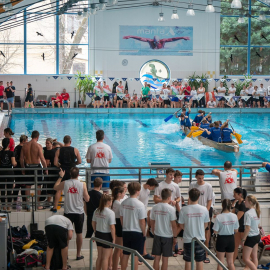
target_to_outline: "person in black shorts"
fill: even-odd
[[[103,181],[104,180],[100,177],[96,177],[93,184],[94,188],[90,191],[88,191],[88,192],[90,199],[88,202],[85,202],[85,212],[87,216],[87,230],[85,238],[91,238],[93,234],[94,231],[92,225],[92,220],[94,212],[99,206],[100,201],[102,194],[100,191],[102,187]]]
[[[50,268],[51,261],[53,254],[54,248],[60,248],[61,250],[62,260],[63,264],[62,269],[68,269],[67,263],[68,253],[68,241],[72,239],[73,233],[73,227],[71,221],[67,218],[61,215],[54,215],[50,217],[45,221],[45,229],[46,235],[48,242],[48,244],[46,256],[46,264],[44,268],[45,270],[49,270]]]
[[[226,258],[229,270],[235,270],[233,259],[235,247],[234,233],[238,231],[239,226],[238,219],[236,215],[230,212],[231,208],[231,201],[228,199],[224,199],[222,202],[222,213],[216,216],[216,219],[213,228],[215,234],[217,234],[216,250],[218,259],[224,264],[225,253],[226,254]],[[222,268],[219,264],[217,270],[222,270]]]
[[[70,178],[70,171],[72,167],[76,167],[77,164],[78,166],[82,162],[80,154],[77,148],[72,147],[71,145],[72,141],[70,136],[66,135],[63,140],[64,144],[62,147],[55,152],[54,165],[59,168],[61,168],[64,172],[65,170],[64,178],[63,176],[62,181],[69,180]],[[58,201],[59,202],[61,195],[61,191],[59,191],[55,193],[54,207],[50,210],[55,213],[57,212]]]
[[[258,245],[260,241],[261,238],[259,228],[261,212],[259,203],[258,202],[256,197],[252,195],[248,195],[250,196],[247,196],[245,201],[245,205],[249,210],[245,213],[244,217],[244,221],[245,229],[242,241],[243,246],[243,252],[242,257],[246,267],[252,270],[256,270],[258,266]]]
[[[113,200],[112,205],[112,210],[114,211],[116,220],[115,231],[116,229],[116,241],[115,243],[122,246],[123,245],[122,230],[122,226],[120,218],[120,213],[121,201],[124,197],[125,195],[125,191],[124,187],[121,186],[117,186],[113,188],[112,193]],[[113,256],[113,270],[117,270],[118,268],[121,251],[121,250],[116,248],[114,251]]]
[[[25,196],[25,190],[22,189],[25,189],[25,184],[23,184],[24,180],[24,178],[20,177],[16,177],[16,175],[21,177],[22,173],[20,170],[16,170],[14,171],[15,177],[15,189],[13,190],[13,194],[15,198],[17,198],[19,191],[20,187],[21,189],[22,202],[26,202],[26,197],[22,197]],[[28,137],[25,135],[21,135],[20,138],[20,144],[16,146],[14,150],[15,158],[17,164],[16,168],[21,168],[20,160],[21,150],[24,144],[28,141]]]
[[[25,104],[25,108],[29,108],[29,105],[31,105],[31,108],[34,108],[33,101],[33,90],[31,84],[28,84],[28,88],[26,94]]]
[[[247,210],[248,210],[245,206],[245,201],[247,193],[246,190],[239,187],[234,189],[234,197],[237,201],[233,210],[232,209],[232,213],[234,213],[237,215],[239,223],[239,227],[238,232],[235,233],[235,246],[234,257],[234,261],[237,259],[238,255],[238,250],[239,246],[241,243],[241,239],[243,239],[244,229],[244,215]]]
[[[115,213],[111,210],[112,200],[111,195],[103,194],[101,198],[99,208],[95,212],[93,218],[92,225],[94,229],[95,233],[95,237],[106,241],[115,243]],[[98,255],[96,263],[96,269],[108,270],[109,260],[111,255],[112,247],[105,244],[99,243],[101,242],[96,242],[98,251]]]
[[[5,137],[2,141],[2,149],[0,152],[0,170],[1,172],[1,168],[9,168],[16,167],[17,164],[14,156],[14,152],[9,150],[10,139]],[[14,177],[0,177],[0,182],[9,182],[5,185],[6,184],[0,184],[1,196],[1,203],[5,205],[3,206],[6,207],[5,202],[5,193],[9,196],[11,196],[12,192],[11,190],[13,186],[12,182],[14,181]],[[2,171],[1,174],[4,175],[8,175],[13,176],[14,174],[13,170],[8,170],[10,171]],[[8,197],[7,200],[8,201],[8,205],[7,210],[10,210],[10,208],[12,201],[12,197]],[[5,190],[8,189],[7,191]]]

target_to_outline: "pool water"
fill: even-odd
[[[39,142],[45,147],[45,139],[49,137],[56,138],[61,142],[65,135],[70,135],[72,139],[72,146],[78,148],[82,157],[83,165],[87,166],[85,158],[88,146],[96,142],[95,133],[97,129],[104,129],[106,137],[104,142],[111,146],[113,154],[112,167],[143,166],[148,166],[148,162],[168,162],[173,166],[197,166],[220,165],[229,160],[235,165],[241,165],[241,161],[265,161],[270,160],[269,149],[270,151],[270,135],[269,130],[270,118],[270,114],[212,114],[213,120],[219,120],[224,121],[229,118],[235,130],[242,135],[243,144],[240,147],[240,153],[227,153],[202,145],[199,141],[184,137],[181,132],[178,119],[173,118],[165,124],[164,119],[169,115],[155,114],[52,114],[31,115],[13,114],[10,126],[15,133],[14,138],[17,143],[21,134],[25,134],[29,136],[33,130],[38,130],[41,134]],[[196,117],[192,113],[191,118]]]

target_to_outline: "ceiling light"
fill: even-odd
[[[99,10],[101,10],[101,11],[106,9],[106,1],[104,0],[99,0],[99,4],[100,2],[99,6]]]
[[[107,4],[108,2],[108,5],[115,5],[119,2],[116,0],[108,0]]]
[[[207,5],[205,10],[206,12],[211,13],[215,12],[215,9],[213,5],[213,1],[211,0],[207,0]]]
[[[241,9],[242,8],[242,4],[240,0],[233,0],[231,4],[231,8],[237,9]]]
[[[83,8],[83,12],[82,15],[83,17],[87,17],[88,15],[88,8]]]
[[[238,21],[238,23],[242,24],[240,23],[245,23],[245,19],[244,19],[243,15],[240,15]]]
[[[264,12],[262,11],[260,11],[260,14],[258,19],[262,21],[266,20],[266,17]]]
[[[82,11],[78,11],[77,15],[77,19],[80,19],[78,20],[82,19]]]
[[[160,14],[159,12],[159,16],[158,21],[161,22],[165,21],[164,17],[162,16],[165,15],[161,12]]]
[[[171,16],[171,19],[179,19],[179,17],[177,13],[177,10],[175,9],[174,8],[173,13]]]
[[[195,13],[193,9],[193,4],[189,4],[188,7],[188,9],[186,15],[189,16],[195,16]]]
[[[96,8],[91,8],[90,10],[90,14],[93,15],[95,15],[97,12]]]

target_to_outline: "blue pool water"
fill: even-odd
[[[115,167],[134,166],[148,166],[148,162],[168,162],[175,166],[192,166],[222,165],[224,161],[229,160],[236,165],[241,165],[241,161],[263,161],[270,160],[269,149],[270,151],[270,135],[269,130],[270,118],[270,114],[213,114],[213,119],[224,121],[229,118],[236,131],[241,134],[244,142],[240,147],[240,153],[225,153],[201,144],[199,141],[183,137],[179,129],[178,119],[174,118],[165,124],[164,119],[169,115],[154,114],[52,114],[31,115],[14,114],[12,118],[10,125],[15,134],[14,137],[17,143],[21,134],[25,134],[29,136],[33,130],[37,130],[41,133],[40,142],[45,147],[45,139],[48,137],[57,138],[60,142],[66,134],[72,136],[72,145],[78,148],[81,154],[83,161],[82,165],[86,165],[85,155],[89,145],[96,142],[95,133],[97,129],[103,129],[106,135],[105,142],[111,146],[113,153],[113,159],[111,165]],[[191,115],[192,118],[196,115]]]

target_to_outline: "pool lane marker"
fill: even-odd
[[[43,129],[43,132],[46,137],[50,137],[50,134],[46,120],[41,120],[42,125]]]
[[[197,165],[203,167],[205,167],[205,165],[191,155],[182,150],[178,149],[174,149],[173,147],[173,149],[178,151],[182,154],[187,158]],[[150,126],[146,124],[139,120],[134,120],[139,123],[143,126],[146,127],[150,127]],[[164,139],[165,138],[161,135],[157,134],[156,135],[162,142]],[[210,173],[213,171],[208,168],[206,168],[204,169],[208,172],[206,173]]]
[[[124,165],[124,166],[129,167],[133,167],[126,158],[114,144],[105,134],[104,139],[111,148],[116,155],[119,159]],[[90,120],[90,122],[96,130],[101,130],[101,128],[92,120]],[[132,169],[128,169],[128,170],[131,174],[138,174],[138,172],[136,170]],[[134,175],[133,175],[133,178],[138,178]]]

